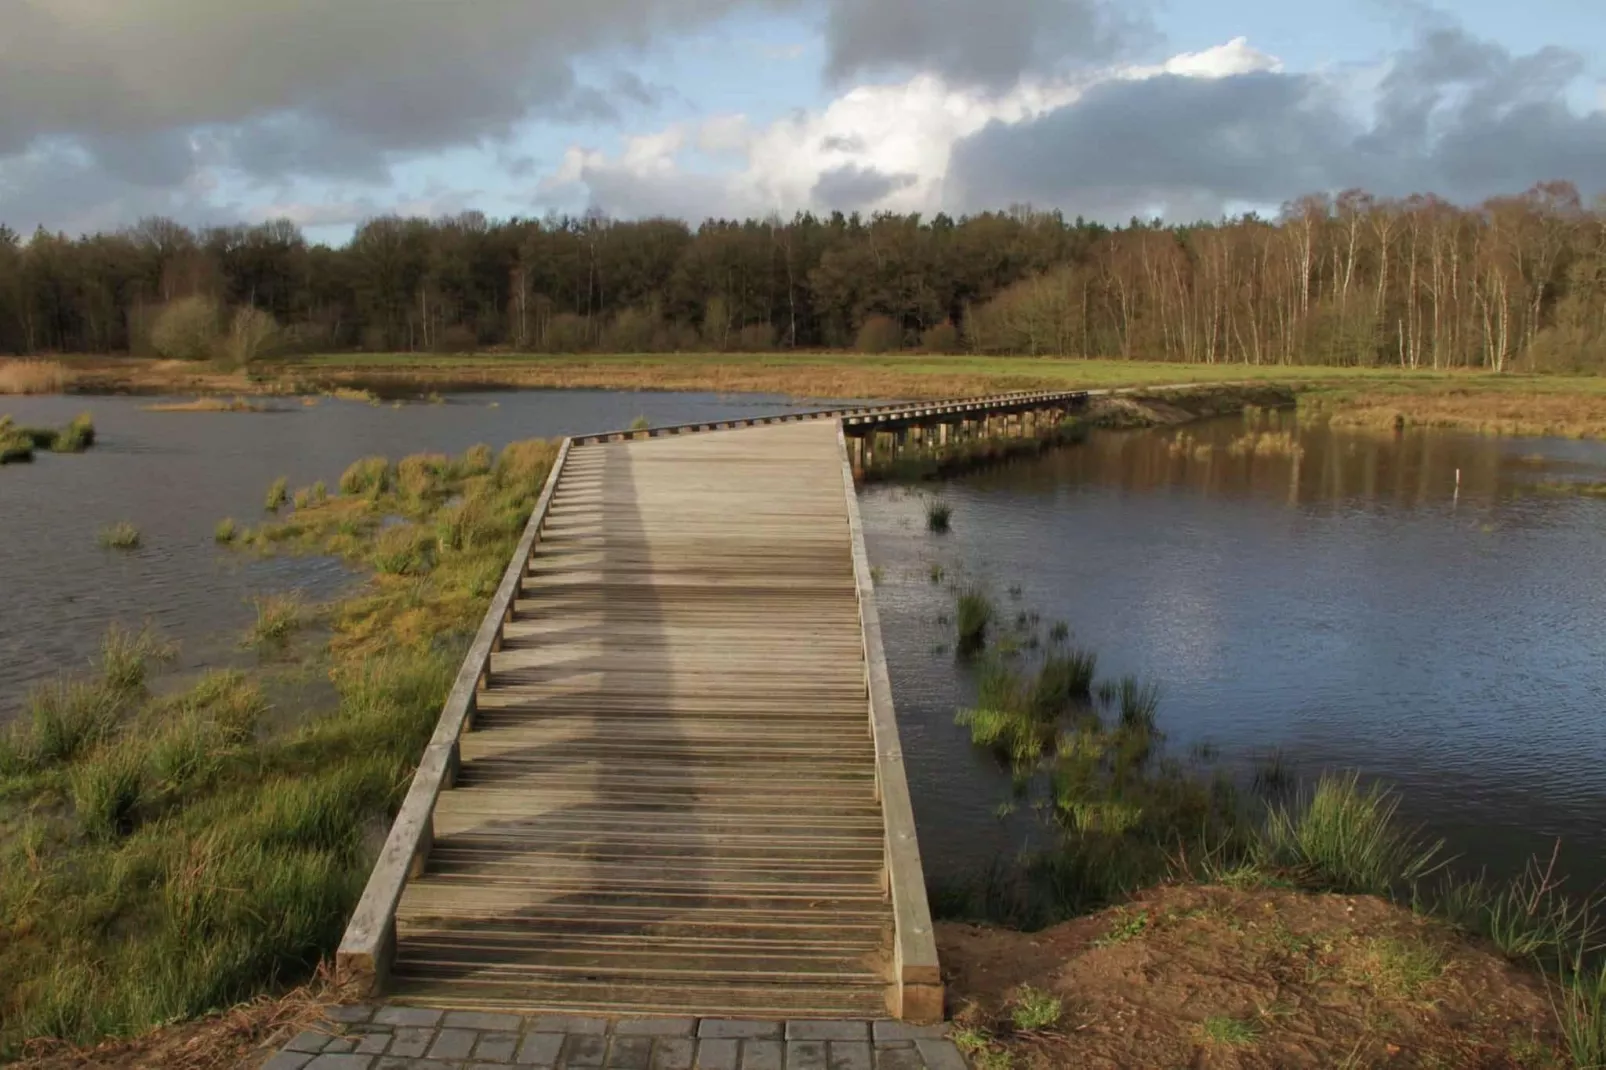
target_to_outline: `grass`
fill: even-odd
[[[970,656],[982,650],[986,645],[989,629],[996,615],[995,606],[986,592],[976,587],[968,587],[957,594],[955,616],[957,632],[956,650],[963,656]]]
[[[949,532],[951,524],[952,509],[949,503],[933,498],[926,501],[925,512],[928,531],[940,534]]]
[[[214,530],[214,540],[220,544],[228,544],[233,542],[239,534],[239,528],[234,518],[225,518],[219,521]]]
[[[281,646],[297,631],[308,622],[308,610],[301,592],[291,592],[256,596],[253,601],[257,617],[245,640],[246,645],[258,647]]]
[[[280,476],[270,486],[265,499],[264,506],[265,510],[270,513],[276,513],[290,500],[287,477]]]
[[[38,395],[60,393],[69,381],[68,371],[59,362],[42,360],[7,360],[0,363],[0,395]]]
[[[135,525],[126,520],[115,522],[100,531],[99,540],[103,548],[129,551],[137,548],[141,542],[141,534]]]
[[[1252,1020],[1232,1017],[1225,1015],[1211,1015],[1202,1020],[1198,1029],[1202,1039],[1209,1043],[1230,1046],[1245,1046],[1254,1044],[1260,1038],[1262,1031],[1258,1023]]]
[[[643,431],[648,430],[652,425],[646,416],[643,415],[635,417],[628,426],[628,430],[633,431]]]
[[[1307,880],[1335,890],[1386,896],[1406,889],[1435,872],[1440,863],[1442,843],[1421,844],[1412,831],[1400,827],[1396,820],[1399,799],[1380,785],[1362,786],[1357,774],[1323,776],[1308,795],[1293,804],[1272,807],[1268,813],[1260,848],[1265,863],[1301,874]]]
[[[0,828],[0,977],[6,977],[0,1060],[17,1055],[30,1037],[88,1043],[195,1016],[304,980],[335,949],[388,823],[435,724],[465,649],[513,545],[556,452],[551,443],[532,441],[493,455],[483,449],[440,468],[420,463],[431,482],[403,496],[388,478],[354,496],[330,497],[234,537],[236,552],[331,554],[372,570],[393,536],[428,547],[429,571],[422,577],[376,573],[352,596],[326,609],[331,637],[303,662],[265,661],[251,673],[213,673],[164,695],[151,695],[150,676],[171,650],[151,633],[123,631],[110,639],[93,669],[37,688],[18,727],[0,735]],[[301,677],[329,680],[329,697],[273,708],[274,681]],[[256,630],[269,642],[293,626],[289,602],[263,599]]]
[[[96,437],[92,417],[86,412],[76,417],[61,429],[35,428],[16,425],[9,417],[0,417],[0,464],[32,462],[36,451],[45,450],[60,453],[83,453],[92,446]]]
[[[342,475],[339,484],[340,494],[352,496],[366,495],[377,497],[390,489],[393,475],[388,461],[385,457],[371,456],[358,461],[349,466]]]
[[[1030,986],[1023,986],[1017,993],[1010,1008],[1011,1022],[1016,1030],[1024,1032],[1040,1032],[1058,1025],[1063,1015],[1063,1001],[1058,997]]]

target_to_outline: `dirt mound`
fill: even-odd
[[[937,931],[954,1012],[979,1068],[1174,1068],[1279,1070],[1389,1067],[1460,1069],[1564,1067],[1543,980],[1440,925],[1376,898],[1188,886],[1157,889],[1124,906],[1033,934],[946,922]],[[1040,1024],[1053,1000],[1059,1001],[1057,1022]]]

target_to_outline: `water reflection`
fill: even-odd
[[[1268,421],[1257,430],[1289,439],[1254,455],[1231,448],[1248,430],[1240,420],[1223,420],[1175,431],[1096,434],[1084,445],[960,480],[942,491],[954,506],[953,533],[940,539],[924,531],[921,491],[878,486],[864,494],[869,550],[885,575],[878,591],[926,853],[938,869],[970,866],[996,851],[1002,839],[993,811],[1009,785],[988,759],[973,753],[952,715],[969,697],[970,681],[937,646],[951,637],[937,618],[950,608],[951,593],[930,580],[931,566],[988,584],[1010,612],[1027,608],[1069,623],[1080,642],[1098,650],[1104,676],[1133,672],[1164,687],[1160,724],[1180,758],[1204,741],[1221,747],[1220,764],[1247,779],[1253,757],[1280,747],[1303,774],[1330,767],[1357,768],[1401,785],[1409,817],[1426,822],[1472,862],[1506,872],[1562,835],[1564,864],[1584,883],[1606,880],[1606,834],[1597,821],[1606,797],[1606,662],[1601,659],[1606,611],[1606,501],[1536,492],[1537,481],[1606,476],[1606,448],[1590,444],[1493,439],[1449,433],[1355,434]],[[1018,605],[1004,593],[1015,583],[1025,588]]]

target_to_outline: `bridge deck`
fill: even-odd
[[[438,797],[426,870],[408,883],[399,903],[390,992],[404,1000],[453,1006],[704,1015],[885,1017],[894,918],[883,888],[885,833],[867,712],[865,656],[837,424],[822,420],[756,429],[572,447],[477,708],[473,732],[463,734],[455,788]]]

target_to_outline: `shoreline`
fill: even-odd
[[[465,355],[371,354],[325,355],[255,365],[249,372],[226,371],[207,365],[129,357],[70,357],[34,361],[0,358],[0,407],[8,396],[46,394],[205,397],[300,396],[362,390],[389,401],[470,392],[560,389],[780,394],[793,399],[901,399],[915,401],[1027,390],[1163,386],[1181,381],[1200,385],[1275,386],[1295,393],[1300,410],[1338,426],[1387,431],[1428,428],[1506,435],[1606,438],[1606,378],[1311,366],[1193,365],[1140,361],[921,355],[872,356],[838,352],[732,354]],[[27,375],[5,373],[25,363],[32,369]]]

